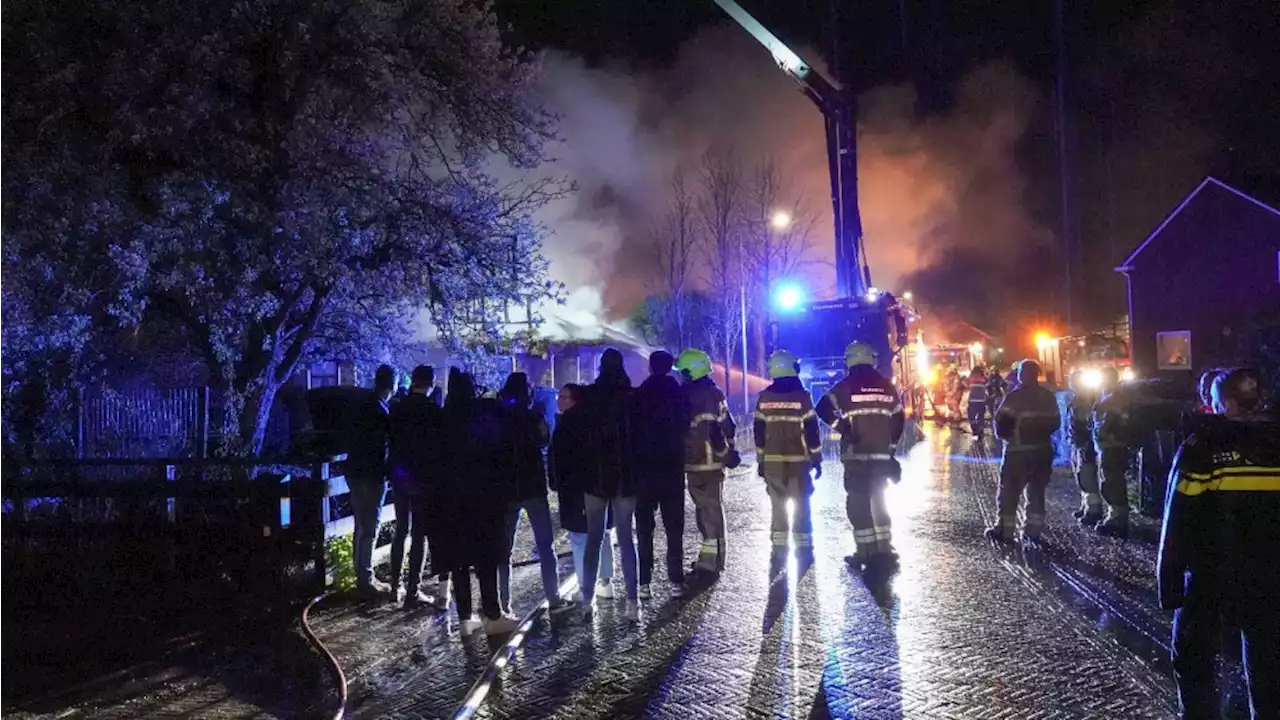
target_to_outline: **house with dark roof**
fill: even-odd
[[[1280,249],[1280,196],[1272,198],[1263,191],[1264,182],[1250,192],[1209,176],[1193,190],[1117,268],[1127,278],[1132,362],[1141,375],[1181,379],[1210,366],[1256,359],[1262,348],[1274,348],[1280,338]]]

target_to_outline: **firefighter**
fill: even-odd
[[[987,379],[983,368],[975,367],[967,379],[968,391],[967,414],[971,430],[977,442],[981,442],[985,429],[985,421],[987,398]]]
[[[1026,517],[1023,536],[1033,542],[1041,536],[1045,521],[1045,491],[1051,475],[1054,456],[1052,436],[1060,427],[1061,420],[1056,399],[1053,393],[1039,383],[1040,366],[1036,361],[1028,359],[1017,364],[1017,387],[1008,394],[997,411],[995,421],[995,433],[1004,443],[997,503],[998,523],[984,532],[988,540],[1011,541],[1016,537],[1018,504],[1025,489],[1027,499]]]
[[[854,569],[891,570],[898,563],[892,546],[891,525],[885,500],[886,484],[900,480],[901,468],[893,453],[904,431],[904,413],[900,396],[893,384],[876,370],[877,355],[869,345],[855,341],[847,347],[844,359],[849,373],[820,400],[816,412],[825,423],[840,433],[847,513],[853,528],[856,552],[844,559]]]
[[[1177,452],[1170,478],[1158,559],[1158,589],[1161,608],[1174,610],[1172,656],[1183,718],[1219,717],[1215,661],[1220,648],[1222,624],[1238,629],[1242,638],[1242,656],[1253,718],[1280,718],[1280,617],[1273,609],[1280,600],[1280,576],[1274,568],[1280,554],[1280,536],[1274,530],[1280,519],[1280,424],[1265,421],[1260,380],[1251,370],[1235,369],[1222,374],[1213,381],[1212,402],[1220,417],[1196,416],[1192,433]]]
[[[1114,367],[1102,368],[1101,400],[1095,405],[1093,413],[1093,436],[1098,458],[1098,466],[1101,478],[1101,495],[1107,507],[1106,519],[1094,526],[1099,534],[1116,537],[1127,537],[1129,505],[1127,487],[1127,474],[1130,458],[1130,447],[1133,443],[1134,427],[1126,397],[1114,392],[1119,385],[1119,373]]]
[[[989,416],[994,420],[996,411],[1007,390],[1007,384],[997,368],[993,370],[987,382],[987,408]]]
[[[696,349],[686,349],[679,354],[675,367],[682,375],[691,419],[685,438],[685,470],[690,497],[695,507],[696,524],[703,538],[698,558],[693,567],[693,573],[715,577],[724,569],[726,556],[725,519],[722,497],[725,468],[735,468],[741,462],[734,447],[736,428],[728,410],[725,396],[711,378],[712,366],[708,353]]]
[[[758,455],[758,473],[765,480],[772,507],[772,544],[775,555],[784,554],[791,539],[800,552],[812,551],[810,500],[813,489],[810,470],[814,471],[814,478],[820,477],[822,451],[817,417],[809,394],[799,379],[799,362],[795,355],[785,350],[778,350],[768,358],[768,371],[773,383],[760,393],[755,410],[753,431]],[[788,528],[786,507],[788,499],[794,501],[794,523]]]
[[[1071,451],[1072,466],[1081,496],[1081,506],[1073,514],[1083,526],[1092,527],[1103,519],[1102,500],[1099,488],[1097,457],[1092,436],[1092,412],[1097,398],[1094,392],[1083,385],[1083,373],[1075,371],[1069,375],[1070,398],[1068,404],[1068,422],[1066,435]]]

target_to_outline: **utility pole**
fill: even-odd
[[[1073,187],[1070,157],[1068,121],[1066,103],[1067,66],[1066,21],[1066,0],[1055,0],[1055,21],[1054,25],[1055,47],[1054,113],[1060,181],[1060,207],[1061,211],[1060,226],[1064,251],[1064,293],[1067,333],[1071,333],[1074,324],[1073,291],[1073,265],[1076,259],[1077,241],[1073,202]]]

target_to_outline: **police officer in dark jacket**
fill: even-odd
[[[669,352],[658,350],[649,357],[650,375],[637,389],[634,399],[634,430],[638,492],[636,527],[638,537],[639,583],[638,596],[643,599],[651,596],[650,587],[654,562],[653,542],[656,512],[661,512],[667,544],[667,573],[674,597],[683,594],[683,541],[685,507],[684,438],[690,419],[687,399],[677,380],[670,374],[675,360]]]
[[[1215,659],[1220,647],[1222,622],[1239,629],[1253,718],[1280,718],[1280,616],[1275,609],[1280,600],[1280,532],[1280,424],[1266,419],[1260,412],[1263,394],[1257,373],[1237,368],[1215,378],[1212,391],[1213,407],[1220,415],[1195,417],[1195,429],[1179,450],[1170,475],[1158,563],[1158,590],[1161,607],[1174,610],[1172,656],[1184,719],[1218,717]]]
[[[514,372],[509,375],[499,395],[503,410],[504,442],[500,458],[505,479],[512,487],[505,517],[508,560],[499,564],[499,592],[504,611],[510,612],[510,560],[521,511],[529,518],[539,559],[544,595],[553,614],[573,606],[560,597],[556,555],[554,549],[554,532],[547,495],[548,490],[545,457],[545,450],[549,442],[549,432],[542,407],[533,408],[531,390],[526,373]]]
[[[395,504],[396,519],[391,551],[391,576],[393,596],[399,583],[406,537],[411,538],[405,582],[405,608],[411,608],[426,602],[442,610],[447,608],[448,600],[447,574],[441,578],[443,587],[433,587],[431,593],[420,593],[418,589],[422,575],[426,540],[433,524],[431,513],[438,512],[442,462],[441,411],[432,395],[435,371],[429,366],[418,366],[413,370],[409,393],[397,396],[390,402],[389,479]]]

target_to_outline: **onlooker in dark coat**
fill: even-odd
[[[382,365],[376,371],[373,391],[357,410],[358,415],[346,444],[347,459],[344,466],[353,518],[353,556],[358,593],[369,596],[390,592],[390,586],[374,579],[372,569],[372,554],[386,492],[386,469],[389,422],[389,402],[394,391],[395,373],[390,366]]]
[[[684,441],[691,418],[687,396],[671,373],[674,361],[672,355],[664,351],[656,351],[649,357],[651,373],[635,392],[633,429],[635,441],[638,500],[636,511],[636,529],[638,538],[639,598],[649,598],[654,561],[653,546],[656,511],[661,511],[667,544],[667,573],[674,595],[683,595],[683,539],[685,511]]]
[[[429,366],[419,366],[413,370],[409,392],[394,398],[390,403],[389,477],[396,514],[396,519],[391,551],[391,577],[393,593],[399,583],[406,538],[412,536],[405,581],[405,607],[409,608],[428,602],[441,610],[448,608],[447,574],[440,578],[445,587],[435,586],[422,595],[418,590],[422,574],[426,540],[439,532],[432,533],[433,514],[438,515],[442,463],[441,410],[433,396],[434,370]]]
[[[510,612],[510,557],[521,511],[527,514],[532,527],[541,570],[541,577],[545,595],[552,613],[563,611],[573,605],[559,597],[559,581],[554,546],[554,532],[547,496],[546,466],[544,453],[549,441],[549,433],[543,409],[531,407],[532,397],[527,375],[521,371],[510,374],[498,397],[502,405],[503,441],[499,460],[513,499],[506,507],[505,524],[507,554],[506,561],[499,564],[499,593],[504,612]]]
[[[584,563],[588,536],[588,528],[585,507],[585,491],[590,471],[590,458],[587,452],[584,411],[582,407],[585,392],[581,385],[568,384],[559,392],[558,405],[560,411],[551,443],[550,459],[551,471],[551,488],[557,492],[561,525],[569,534],[575,569],[580,587],[589,584],[596,585],[595,596],[612,598],[613,559],[612,544],[607,531],[602,538],[597,576],[587,580]],[[606,520],[607,530],[612,528],[612,518],[610,513]]]
[[[462,634],[467,635],[482,627],[472,616],[470,568],[474,568],[480,587],[485,632],[492,635],[512,632],[519,624],[502,613],[498,593],[498,566],[508,558],[505,536],[505,511],[510,498],[497,456],[503,445],[502,409],[497,401],[477,398],[474,380],[469,374],[451,372],[449,390],[444,409],[446,480],[442,485],[440,533],[442,539],[433,556],[433,570],[437,573],[450,572]]]
[[[584,569],[587,577],[596,577],[599,565],[599,546],[605,535],[606,510],[612,508],[615,522],[627,595],[626,616],[631,621],[638,619],[637,557],[632,530],[636,501],[636,484],[633,469],[635,457],[632,442],[632,386],[623,366],[623,357],[618,350],[611,348],[603,353],[596,382],[587,389],[584,405],[589,463],[585,503],[588,523],[588,541]],[[594,588],[589,584],[582,589],[586,611],[590,614]]]

